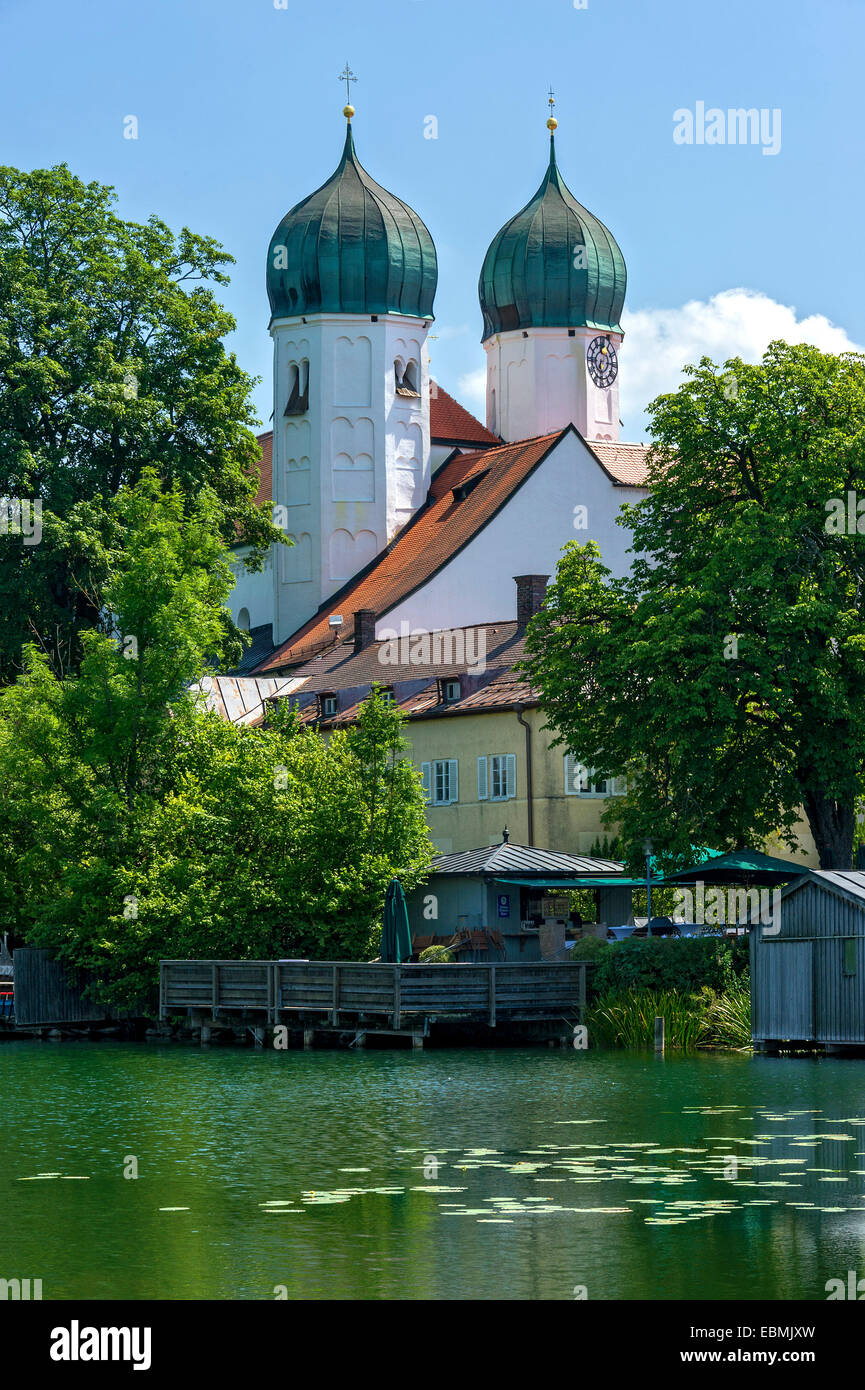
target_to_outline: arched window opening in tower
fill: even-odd
[[[288,401],[284,412],[285,416],[300,415],[307,413],[309,400],[309,361],[305,358],[299,365],[295,363],[290,364],[288,370]]]
[[[418,397],[419,393],[417,387],[418,378],[417,371],[417,364],[410,360],[404,367],[398,358],[394,365],[395,372],[396,390],[397,394],[406,397]]]

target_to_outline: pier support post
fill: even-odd
[[[265,1032],[264,1026],[257,1025],[252,1028],[252,1032],[254,1040],[254,1044],[256,1048],[262,1048],[264,1044]]]
[[[416,1031],[412,1035],[412,1042],[413,1050],[422,1050],[424,1047],[424,1033]]]
[[[303,1046],[304,1050],[310,1050],[313,1048],[314,1030],[310,1028],[305,1028],[303,1031]]]
[[[202,1046],[211,1042],[212,1030],[210,1024],[202,1019],[201,1026],[201,1035],[200,1039]]]
[[[665,1021],[664,1017],[659,1016],[655,1018],[654,1031],[654,1049],[656,1054],[663,1055],[665,1050]]]

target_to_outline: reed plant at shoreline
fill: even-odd
[[[590,1045],[644,1050],[653,1046],[655,1018],[664,1017],[666,1046],[674,1050],[691,1051],[701,1047],[748,1051],[751,1045],[750,1016],[750,994],[746,980],[733,982],[722,994],[706,987],[696,992],[670,990],[610,991],[600,998],[588,1009],[587,1017]]]

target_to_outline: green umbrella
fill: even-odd
[[[389,883],[385,901],[383,919],[380,957],[383,962],[399,963],[409,958],[412,952],[412,946],[405,895],[400,881],[395,878]]]

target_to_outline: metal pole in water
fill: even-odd
[[[665,1020],[663,1016],[656,1016],[654,1026],[654,1049],[656,1054],[663,1055],[665,1050]]]

